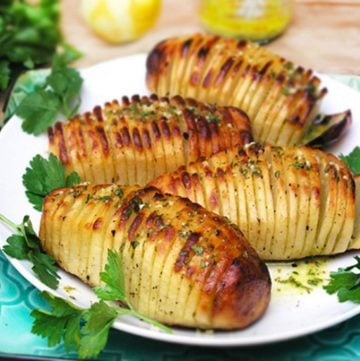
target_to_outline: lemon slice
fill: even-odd
[[[154,25],[160,13],[161,5],[161,0],[82,0],[81,5],[81,11],[86,21],[98,36],[110,43],[120,43],[134,40],[140,37]]]

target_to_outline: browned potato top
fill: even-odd
[[[45,250],[55,258],[61,267],[92,286],[100,285],[99,274],[105,267],[108,248],[121,253],[124,270],[126,294],[131,303],[137,310],[150,317],[165,323],[192,327],[232,329],[245,327],[260,317],[268,306],[270,295],[270,280],[267,268],[236,226],[231,225],[228,221],[183,198],[164,194],[154,187],[122,187],[115,185],[87,185],[70,188],[63,188],[52,192],[45,200],[39,237]]]
[[[83,181],[102,183],[118,182],[122,184],[144,184],[160,174],[174,170],[180,166],[225,149],[230,146],[247,144],[251,139],[248,117],[241,111],[233,107],[220,107],[204,104],[191,99],[183,99],[179,95],[171,98],[153,96],[134,96],[130,99],[123,97],[121,104],[116,100],[102,107],[96,106],[92,113],[88,112],[64,123],[59,122],[48,131],[49,137],[50,151],[59,157],[68,172],[77,171]]]
[[[200,101],[222,105],[232,105],[240,108],[246,112],[250,119],[254,138],[256,142],[280,145],[295,145],[300,144],[316,112],[318,101],[327,93],[326,89],[320,89],[320,79],[314,75],[312,71],[296,65],[260,46],[248,41],[226,38],[205,34],[192,34],[190,35],[166,39],[155,46],[148,56],[147,61],[147,73],[146,78],[149,89],[161,96],[166,94],[192,97]]]
[[[359,232],[354,230],[356,216],[355,205],[355,189],[353,176],[345,164],[334,156],[324,152],[305,147],[296,147],[262,146],[253,143],[242,148],[232,148],[214,155],[202,161],[195,162],[174,172],[159,177],[150,183],[165,192],[186,197],[223,216],[227,216],[234,223],[238,225],[263,260],[286,260],[318,255],[329,255],[360,248]]]

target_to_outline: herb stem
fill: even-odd
[[[0,221],[7,225],[12,231],[17,233],[20,234],[21,232],[21,225],[16,224],[6,217],[4,215],[0,214]]]
[[[127,315],[133,316],[145,322],[162,330],[167,333],[172,333],[172,329],[159,322],[156,321],[138,312],[132,308],[128,309],[120,307],[117,307],[118,316]]]

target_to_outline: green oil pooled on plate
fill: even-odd
[[[312,257],[307,259],[288,262],[279,262],[267,263],[271,274],[273,295],[289,293],[308,294],[317,289],[322,287],[329,278],[328,262],[329,258],[325,257]]]

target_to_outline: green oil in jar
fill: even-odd
[[[265,43],[281,34],[290,22],[292,13],[293,0],[203,0],[200,9],[200,19],[204,26],[209,32],[225,36],[235,37],[241,39],[247,39],[261,43]]]

